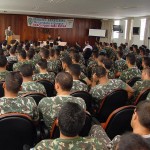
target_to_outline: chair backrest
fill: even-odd
[[[4,96],[4,92],[3,85],[4,81],[0,81],[0,97],[3,97]]]
[[[128,80],[127,84],[132,87],[135,83],[137,81],[141,81],[141,78],[139,77],[136,77],[132,78],[129,82]]]
[[[87,111],[86,116],[86,120],[84,125],[79,135],[79,136],[83,137],[87,137],[92,126],[92,117],[91,116]],[[52,126],[52,128],[50,132],[50,138],[53,139],[59,138],[60,134],[59,127],[57,125],[56,120],[55,120]]]
[[[54,94],[55,91],[53,83],[52,83],[48,80],[44,80],[46,79],[42,80],[44,79],[36,81],[40,83],[45,87],[48,98],[49,97],[55,96],[55,92]]]
[[[46,97],[47,96],[41,93],[31,92],[32,93],[28,93],[21,96],[24,97],[32,97],[35,101],[37,105],[38,105],[38,104],[42,98]]]
[[[91,113],[92,109],[92,97],[88,92],[82,91],[77,91],[70,94],[71,95],[75,97],[79,97],[83,99],[85,101],[86,105],[86,110]]]
[[[10,114],[5,114],[0,116],[0,149],[5,150],[21,150],[23,149],[23,145],[27,144],[28,145],[31,147],[33,147],[36,139],[36,130],[34,125],[29,116],[24,114],[14,113],[8,113]]]
[[[8,62],[8,63],[6,67],[6,70],[11,71],[13,71],[13,64],[18,62],[16,61],[12,61]]]
[[[120,135],[128,131],[132,131],[132,128],[130,124],[132,117],[135,107],[136,106],[130,105],[132,106],[127,106],[121,107],[112,112],[108,118],[105,124],[104,128],[107,134],[111,140],[117,135]]]
[[[150,92],[150,88],[147,88],[143,90],[137,98],[134,103],[134,105],[136,105],[140,102],[144,100],[146,100],[147,97],[149,92]]]
[[[118,108],[126,105],[128,99],[128,95],[126,90],[120,89],[116,89],[118,90],[115,90],[107,95],[102,101],[102,103],[101,103],[97,114],[96,117],[101,123],[106,122],[106,121],[108,117],[112,112]]]

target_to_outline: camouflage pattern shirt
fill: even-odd
[[[147,88],[150,88],[150,80],[145,80],[141,81],[138,81],[134,84],[133,89],[135,90],[134,97],[136,99],[140,93],[142,91]]]
[[[43,73],[35,74],[32,76],[33,80],[33,81],[42,80],[40,79],[45,79],[51,81],[53,83],[54,83],[55,77],[56,76],[54,72],[50,72],[48,73]]]
[[[89,131],[89,136],[93,138],[96,138],[104,144],[102,145],[106,145],[111,142],[109,138],[103,128],[99,125],[93,125],[91,128],[90,133]]]
[[[110,79],[114,79],[115,77],[115,73],[112,71],[108,71],[108,78]]]
[[[86,105],[83,99],[78,97],[73,97],[69,95],[57,95],[59,96],[52,97],[48,97],[44,98],[39,102],[38,107],[39,111],[42,115],[46,126],[50,129],[54,121],[57,116],[58,111],[61,109],[62,105],[66,102],[73,102],[78,104],[83,107],[82,108],[86,109]]]
[[[120,79],[125,82],[127,82],[133,78],[136,77],[141,77],[141,71],[136,67],[131,67],[133,68],[128,68],[128,69],[123,71],[119,78]]]
[[[14,63],[13,66],[13,71],[20,71],[20,67],[24,64],[29,64],[28,61],[25,61],[23,62]]]
[[[99,84],[94,87],[90,90],[90,93],[94,99],[97,104],[99,104],[107,94],[111,92],[116,89],[126,89],[126,82],[125,84],[122,80],[116,79],[109,79],[109,81],[105,84]]]
[[[7,59],[8,62],[14,61],[18,62],[18,60],[17,56],[8,56]]]
[[[36,103],[32,97],[23,97],[11,98],[3,97],[1,98],[0,99],[0,115],[13,112],[19,113],[23,113],[28,115],[35,121],[37,121],[39,119],[39,115]]]
[[[88,86],[80,81],[81,80],[73,80],[73,85],[71,91],[71,92],[80,91],[84,91],[88,92]]]
[[[98,140],[99,139],[87,137],[86,138],[84,137],[77,137],[73,139],[64,139],[58,138],[54,140],[44,140],[39,143],[35,146],[34,150],[107,150],[107,148],[102,144],[103,143]]]
[[[42,93],[46,95],[46,91],[44,86],[40,83],[34,81],[30,81],[28,82],[23,82],[22,84],[22,88],[21,92],[20,90],[18,94],[19,96],[25,94],[33,92],[37,92]]]
[[[117,72],[121,72],[126,69],[127,69],[126,61],[123,59],[119,59],[121,60],[116,60],[115,63],[115,71]]]
[[[0,81],[4,81],[5,79],[5,77],[9,71],[5,70],[7,71],[0,72]]]
[[[51,61],[47,61],[47,65],[48,71],[52,71],[58,73],[60,69],[61,66],[60,65],[58,60],[49,60]]]
[[[147,100],[149,100],[150,102],[150,91],[146,99]]]

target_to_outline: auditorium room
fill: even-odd
[[[150,150],[150,8],[150,0],[71,0],[0,0],[0,150]]]

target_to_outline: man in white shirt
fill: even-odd
[[[83,48],[83,52],[88,48],[92,50],[93,49],[91,45],[90,46],[89,41],[86,41],[85,43],[85,47]]]

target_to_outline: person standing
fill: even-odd
[[[9,27],[5,30],[5,39],[8,40],[8,38],[14,34],[12,30],[11,31],[11,26],[7,26]]]

